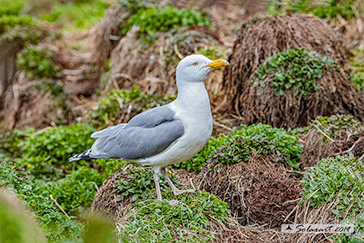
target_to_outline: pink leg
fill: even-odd
[[[155,184],[157,195],[157,199],[158,201],[162,201],[162,197],[160,189],[159,181],[160,179],[158,173],[159,172],[155,172],[154,174],[154,178]]]
[[[181,190],[177,189],[170,179],[168,177],[166,173],[165,168],[161,168],[161,173],[166,180],[170,187],[171,187],[172,191],[176,197],[177,196],[180,195],[184,193],[195,193],[195,190],[191,189],[185,190]]]

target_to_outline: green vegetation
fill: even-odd
[[[98,0],[93,1],[80,1],[73,4],[57,4],[51,9],[50,13],[44,14],[42,17],[43,20],[61,25],[66,29],[79,28],[77,29],[89,28],[99,22],[103,17],[106,10],[110,5],[109,3]]]
[[[120,116],[128,111],[137,114],[153,107],[166,104],[172,101],[175,97],[165,97],[158,95],[148,95],[140,91],[137,85],[134,85],[132,90],[111,90],[108,96],[102,99],[94,110],[90,112],[91,120],[91,126],[98,128],[103,128],[117,121]],[[130,111],[127,110],[131,107]]]
[[[355,49],[354,56],[352,57],[351,70],[352,68],[352,73],[351,80],[355,87],[363,92],[364,92],[364,49],[357,49],[356,51]]]
[[[340,16],[346,19],[350,19],[355,17],[355,13],[353,7],[357,1],[359,3],[360,0],[329,0],[325,1],[305,0],[300,0],[298,1],[293,1],[293,4],[287,6],[286,11],[300,12],[313,14],[321,18],[329,18],[327,19],[334,18]]]
[[[309,169],[302,181],[303,187],[302,192],[304,196],[304,201],[309,199],[312,206],[317,207],[326,203],[331,203],[335,198],[339,200],[333,213],[342,218],[346,215],[350,216],[360,213],[364,208],[364,201],[362,200],[364,191],[364,184],[361,182],[364,181],[364,165],[356,158],[349,156],[338,156],[324,159],[318,162],[316,166]]]
[[[331,20],[339,16],[345,19],[351,19],[355,18],[355,11],[360,14],[364,13],[364,9],[360,7],[360,0],[327,0],[323,1],[311,0],[285,0],[281,1],[275,0],[271,0],[267,8],[267,12],[270,14],[281,14],[286,13],[299,12],[307,14],[312,14],[320,18]]]
[[[35,26],[35,22],[33,18],[32,17],[27,15],[16,16],[8,15],[10,16],[6,15],[4,16],[0,16],[0,34],[6,31],[9,27],[22,26]]]
[[[310,204],[315,207],[326,204],[327,205],[337,200],[336,207],[331,211],[338,217],[350,222],[352,222],[358,226],[360,226],[355,229],[357,234],[351,235],[344,234],[334,235],[340,240],[337,242],[361,242],[354,239],[359,237],[358,233],[364,234],[364,222],[362,213],[364,209],[364,203],[363,199],[364,189],[364,165],[362,161],[350,156],[338,156],[324,159],[318,162],[315,167],[310,168],[307,172],[302,181],[303,186],[302,193],[304,197],[302,201],[310,200]]]
[[[21,158],[18,163],[21,166],[28,169],[33,176],[40,177],[54,176],[58,177],[63,175],[75,165],[68,163],[68,158],[91,147],[94,141],[90,136],[94,130],[89,126],[78,124],[80,125],[61,126],[55,129],[53,128],[44,131],[40,131],[29,136],[18,144],[21,149]],[[85,165],[87,162],[82,161],[77,165]]]
[[[254,74],[259,80],[259,85],[263,88],[266,84],[264,78],[268,76],[273,76],[273,80],[269,83],[274,89],[275,96],[280,96],[284,95],[285,91],[294,88],[296,96],[301,96],[305,97],[310,93],[312,93],[318,90],[318,80],[323,76],[323,72],[327,70],[331,67],[335,66],[334,60],[327,57],[320,57],[317,53],[308,51],[304,49],[296,49],[276,54],[265,63],[259,66],[258,71]],[[254,81],[250,84],[253,85]]]
[[[210,26],[209,19],[208,15],[204,13],[194,10],[184,9],[180,9],[169,6],[162,9],[157,9],[156,7],[142,8],[132,15],[124,26],[122,32],[124,35],[134,26],[139,26],[138,37],[149,43],[153,43],[155,40],[155,34],[159,32],[167,32],[171,30],[176,29],[183,27],[190,27],[195,25],[208,27]]]
[[[29,208],[31,208],[39,222],[41,227],[50,242],[64,242],[67,238],[71,239],[80,235],[81,226],[70,219],[59,210],[50,196],[50,193],[44,185],[44,182],[37,184],[30,180],[22,172],[16,172],[16,168],[8,164],[3,163],[0,167],[0,186],[6,186],[26,203]]]
[[[27,72],[27,76],[30,78],[36,78],[34,77],[43,78],[54,78],[59,77],[60,73],[60,68],[56,64],[54,60],[54,53],[49,50],[42,49],[37,46],[29,46],[20,52],[16,61],[18,68]]]
[[[327,135],[332,138],[335,138],[335,134],[338,130],[347,129],[352,133],[356,133],[359,131],[363,131],[363,127],[361,123],[354,118],[353,116],[349,115],[332,115],[334,116],[327,117],[323,117],[319,116],[312,122],[311,127],[316,128],[314,129],[319,129],[325,133]]]
[[[127,216],[127,221],[131,223],[122,226],[120,237],[123,242],[167,242],[171,241],[186,242],[207,242],[213,240],[213,233],[209,229],[212,220],[224,221],[228,219],[230,213],[226,203],[221,201],[211,194],[204,192],[199,192],[195,194],[184,194],[178,197],[179,202],[173,206],[170,205],[168,200],[165,199],[161,202],[153,200],[141,201],[134,204]],[[172,198],[163,193],[163,196],[168,199]]]
[[[123,201],[128,198],[130,202],[134,202],[138,200],[147,200],[150,196],[156,198],[155,187],[155,183],[153,177],[154,172],[152,170],[141,167],[132,167],[128,169],[120,172],[119,173],[117,178],[118,182],[114,186],[116,193],[120,195],[117,199],[117,201]],[[169,186],[163,179],[160,184],[161,191],[167,191],[169,188]],[[174,183],[175,181],[174,177],[170,178]],[[153,196],[149,195],[152,194]]]
[[[242,125],[241,129],[235,129],[234,132],[224,136],[212,137],[201,151],[189,160],[172,166],[179,168],[185,168],[189,170],[198,172],[209,162],[224,163],[228,164],[233,163],[237,163],[243,161],[248,161],[252,153],[268,155],[275,155],[281,158],[282,162],[296,169],[300,168],[299,167],[300,154],[302,150],[302,145],[297,142],[298,137],[287,133],[285,129],[281,128],[273,128],[268,125],[258,124],[249,126]]]
[[[25,212],[25,208],[18,200],[5,189],[1,188],[0,191],[0,241],[4,243],[19,243],[23,242],[34,243],[43,243],[47,242],[42,232],[35,222],[31,215]]]
[[[1,4],[0,5],[0,16],[9,15],[19,15],[21,10],[22,9],[24,4],[27,1],[25,0],[2,0]]]

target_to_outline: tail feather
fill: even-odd
[[[91,152],[91,149],[90,149],[88,150],[87,150],[81,153],[77,154],[72,157],[69,158],[69,162],[81,160],[90,160],[94,159],[90,156]]]

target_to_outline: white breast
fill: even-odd
[[[185,134],[181,137],[166,150],[159,154],[139,161],[137,162],[143,165],[158,167],[163,167],[168,165],[182,162],[189,159],[199,152],[207,142],[212,134],[213,122],[209,99],[204,86],[203,87],[203,93],[200,89],[197,95],[192,93],[190,97],[184,97],[184,99],[177,99],[168,105],[176,113],[175,117],[181,120],[185,127]]]

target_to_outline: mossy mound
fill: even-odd
[[[355,157],[359,158],[364,155],[364,126],[352,116],[342,115],[335,115],[330,117],[318,117],[311,123],[309,131],[302,137],[304,144],[301,160],[301,167],[303,168],[313,166],[320,160],[324,158],[339,155],[351,154]]]
[[[229,58],[230,65],[224,71],[223,89],[225,94],[229,94],[228,104],[245,124],[250,124],[260,122],[278,127],[295,127],[308,125],[310,120],[320,115],[330,115],[339,113],[346,114],[352,114],[360,120],[364,119],[364,95],[352,86],[344,68],[348,58],[351,54],[338,38],[333,30],[321,20],[316,17],[297,14],[292,15],[278,15],[245,22],[234,45],[232,54]]]

